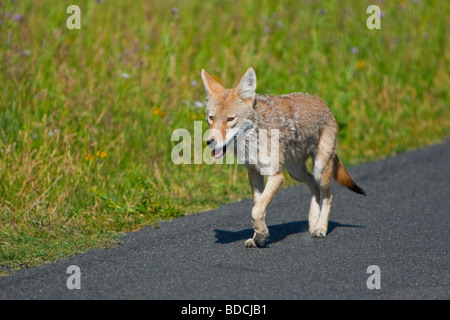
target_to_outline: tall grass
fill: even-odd
[[[446,1],[375,1],[382,9],[381,31],[366,29],[366,8],[374,1],[182,1],[161,0],[107,1],[37,1],[0,1],[0,151],[0,266],[4,273],[20,266],[33,266],[94,247],[111,245],[115,235],[168,219],[250,196],[245,170],[235,165],[173,165],[170,156],[172,147],[171,134],[175,128],[185,128],[193,132],[193,121],[203,119],[204,92],[199,74],[203,67],[229,87],[234,86],[247,68],[253,65],[259,78],[257,92],[275,94],[299,91],[315,94],[327,102],[340,124],[339,153],[344,163],[351,164],[378,159],[403,151],[437,142],[448,136],[450,131],[449,85],[450,81],[449,20],[450,4]],[[81,9],[81,30],[68,30],[66,7],[76,3]]]

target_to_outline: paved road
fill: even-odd
[[[0,299],[317,299],[359,299],[450,299],[449,231],[450,167],[450,140],[441,144],[374,163],[365,164],[350,170],[356,181],[367,191],[367,197],[354,194],[337,185],[333,185],[333,203],[328,236],[324,239],[310,239],[307,229],[307,213],[309,205],[309,190],[305,185],[280,190],[268,210],[267,219],[271,235],[264,249],[246,249],[243,241],[251,236],[250,221],[251,199],[224,206],[215,211],[205,212],[161,224],[159,229],[149,228],[124,236],[121,245],[109,249],[95,250],[57,262],[34,268],[21,270],[11,276],[0,278]],[[66,285],[67,277],[66,270],[69,265],[78,265],[81,271],[81,289],[69,290]],[[380,267],[380,289],[369,290],[366,283],[369,276],[367,269],[371,264]]]

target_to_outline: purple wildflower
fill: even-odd
[[[202,108],[204,105],[205,104],[199,101],[195,101],[194,104],[195,107],[198,108]]]

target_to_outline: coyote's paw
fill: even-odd
[[[254,234],[254,237],[247,240],[246,239],[245,245],[248,249],[249,248],[263,247],[266,239],[268,238],[269,234],[267,228],[263,234],[257,233]]]
[[[254,238],[251,238],[245,241],[245,247],[250,248],[254,248],[258,247],[254,240],[252,239]]]
[[[318,238],[325,238],[326,236],[327,231],[322,229],[313,229],[315,230],[311,230],[310,233],[311,237]]]

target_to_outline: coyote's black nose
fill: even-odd
[[[207,145],[209,145],[214,142],[216,141],[213,139],[209,139],[211,140],[207,140]]]

